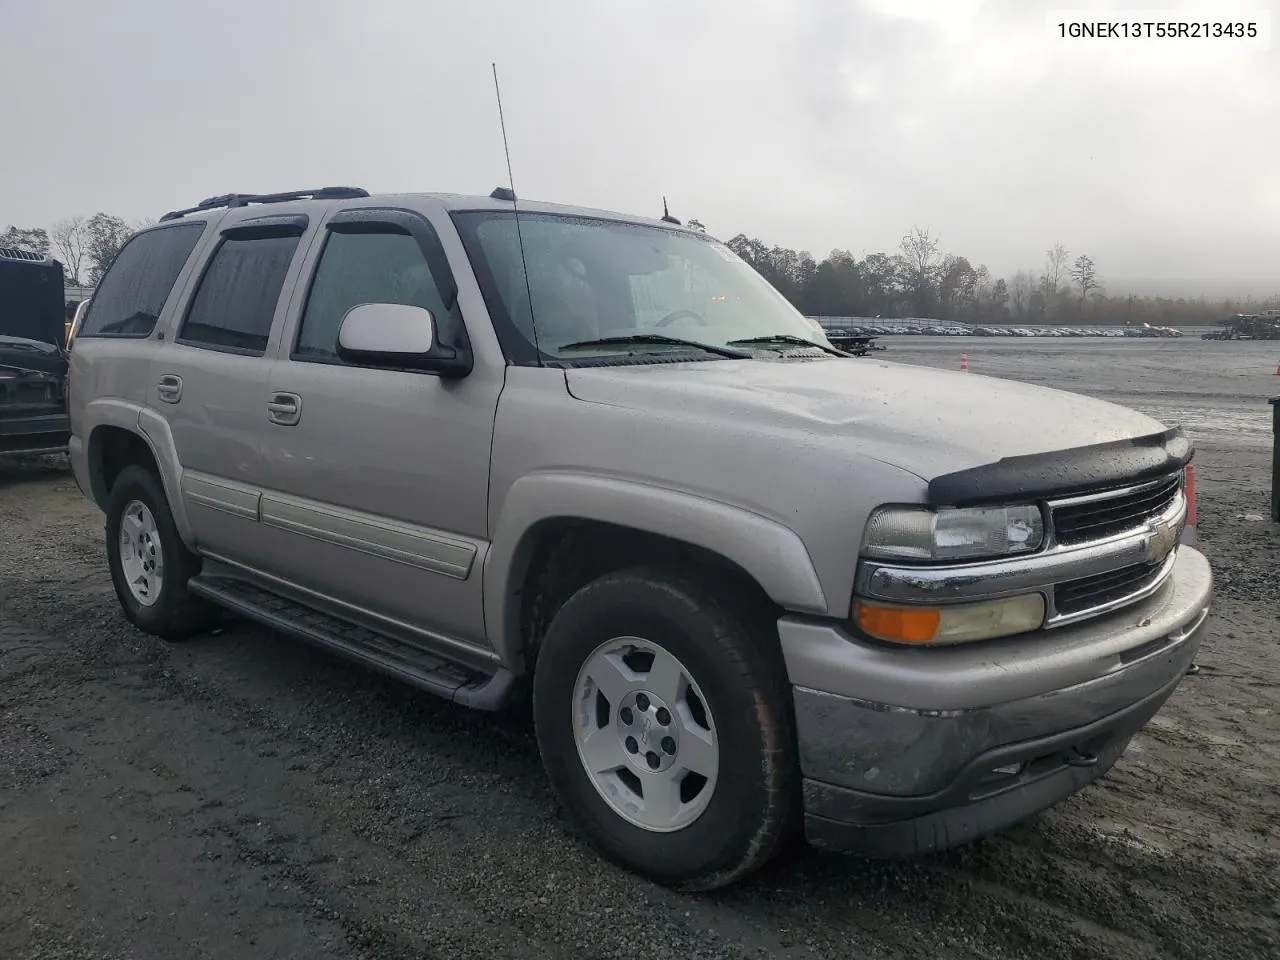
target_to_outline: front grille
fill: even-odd
[[[1052,509],[1055,535],[1059,544],[1072,545],[1099,540],[1141,527],[1149,520],[1166,512],[1179,496],[1182,477],[1176,476],[1157,483],[1120,493],[1113,497],[1090,499],[1086,502],[1057,504]]]
[[[1054,602],[1058,615],[1069,615],[1096,608],[1124,599],[1140,592],[1153,584],[1160,575],[1165,563],[1136,564],[1105,573],[1060,583],[1054,586]]]

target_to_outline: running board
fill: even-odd
[[[459,704],[483,710],[499,710],[510,701],[516,679],[507,669],[499,667],[493,674],[485,674],[435,656],[409,644],[300,604],[237,578],[200,574],[188,581],[189,591],[222,607],[271,628],[321,646],[424,690]]]

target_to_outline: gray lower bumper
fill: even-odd
[[[1211,572],[1202,555],[1185,545],[1168,584],[1148,601],[1111,616],[1066,629],[949,650],[890,650],[861,642],[831,624],[783,620],[779,627],[793,682],[808,834],[814,844],[878,855],[906,854],[967,841],[1046,808],[1103,774],[1178,685],[1197,652],[1212,596]],[[814,645],[818,628],[828,635]]]
[[[64,449],[70,436],[70,424],[67,414],[42,414],[19,417],[0,418],[0,453],[46,452]]]

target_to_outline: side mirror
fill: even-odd
[[[439,342],[435,318],[429,310],[416,306],[392,303],[367,303],[354,306],[346,313],[340,325],[337,344],[339,357],[350,362],[390,368],[420,370],[446,376],[465,376],[470,370],[470,358]]]

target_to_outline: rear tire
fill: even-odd
[[[131,464],[121,471],[111,490],[106,511],[106,542],[110,572],[117,596],[127,619],[142,631],[173,641],[210,628],[218,619],[218,608],[187,592],[187,583],[200,569],[200,559],[186,548],[177,531],[163,488],[155,474],[143,467]]]
[[[535,723],[540,751],[551,785],[586,837],[613,862],[665,885],[687,891],[709,890],[729,885],[764,865],[793,833],[799,809],[798,770],[789,687],[769,613],[752,602],[730,603],[728,588],[708,588],[700,575],[643,567],[610,573],[578,590],[553,617],[539,654],[533,685]]]

